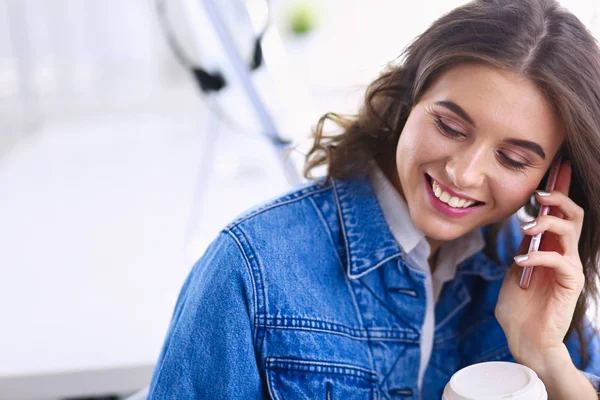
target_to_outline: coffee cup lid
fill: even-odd
[[[444,390],[443,400],[495,400],[506,399],[508,395],[511,400],[547,400],[547,394],[543,383],[534,371],[527,367],[516,363],[506,362],[486,362],[465,367],[454,374]]]

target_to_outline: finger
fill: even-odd
[[[527,235],[534,235],[539,233],[548,232],[554,233],[558,238],[562,246],[565,253],[578,254],[578,245],[581,229],[575,222],[548,215],[545,216],[541,216],[532,221],[521,226],[523,232]]]
[[[581,290],[585,279],[583,273],[582,267],[580,263],[573,263],[567,258],[556,252],[546,251],[536,251],[531,253],[515,257],[514,259],[516,264],[522,267],[543,267],[555,269],[557,279],[560,285],[571,290]]]
[[[536,197],[540,204],[550,206],[551,210],[559,210],[566,219],[577,222],[578,224],[582,225],[584,217],[584,210],[565,194],[557,190],[552,192],[536,191]]]

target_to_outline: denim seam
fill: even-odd
[[[353,285],[359,285],[361,282],[353,282],[349,279],[345,279],[345,281],[351,296],[358,320],[363,330],[367,330],[366,329],[358,303]],[[369,359],[372,369],[376,371],[375,362],[375,358],[373,350],[371,341],[368,341],[367,343],[369,351]]]
[[[388,306],[383,300],[379,298],[371,288],[363,282],[359,281],[362,285],[362,286],[366,288],[377,301],[392,314],[400,321],[407,326],[410,326],[402,317]],[[420,337],[420,333],[414,329],[410,329],[414,332]]]
[[[471,298],[469,294],[467,289],[463,286],[461,289],[467,291],[467,295],[463,301],[456,307],[437,325],[436,329],[441,328],[453,317],[467,305],[471,300]]]
[[[350,275],[350,273],[348,273],[348,275],[351,279],[355,280],[360,278],[378,268],[385,263],[395,258],[397,258],[402,254],[400,253],[396,253],[382,260],[373,266],[368,269],[357,275]]]
[[[392,366],[389,371],[388,374],[386,374],[385,378],[384,376],[381,382],[381,385],[383,385],[388,378],[391,373],[394,372],[395,368],[395,367],[400,359],[404,354],[406,351],[406,345],[398,355]]]
[[[345,326],[340,324],[329,322],[292,317],[288,318],[282,317],[274,317],[256,316],[256,325],[265,328],[279,329],[298,330],[335,334],[361,340],[400,341],[398,342],[416,343],[419,337],[418,333],[411,330],[406,330],[382,328],[358,329]]]
[[[311,196],[309,199],[314,208],[317,215],[323,224],[335,253],[338,260],[339,264],[343,269],[343,263],[341,259],[340,254],[338,253],[336,244],[326,219],[318,206]]]
[[[331,185],[323,187],[313,186],[294,192],[287,196],[278,199],[273,202],[263,206],[236,220],[227,226],[227,229],[231,229],[236,227],[246,221],[266,211],[301,200],[312,195],[321,193],[331,189]]]
[[[257,317],[266,312],[266,296],[264,284],[261,273],[260,268],[253,250],[248,240],[241,227],[235,226],[230,229],[231,234],[235,236],[241,248],[241,250],[251,269],[252,280],[254,285],[256,286],[255,291],[257,295],[257,300],[255,306],[257,310],[254,317],[254,331],[253,336],[255,348],[262,350],[264,347],[265,336],[263,335],[261,340],[258,330]]]
[[[461,340],[467,335],[474,331],[476,327],[477,327],[488,322],[488,321],[493,317],[489,316],[488,317],[482,320],[480,320],[474,324],[472,325],[466,330],[459,335],[458,339]]]
[[[318,216],[321,220],[328,234],[328,236],[335,253],[338,260],[339,266],[342,270],[345,276],[347,276],[347,269],[342,261],[341,256],[337,251],[337,247],[330,228],[321,210],[316,203],[314,199],[311,196],[310,200]],[[356,299],[356,295],[352,286],[352,283],[349,279],[345,279],[345,284],[351,297],[356,316],[362,330],[365,330],[365,326],[359,306]],[[370,340],[368,343],[371,368],[375,370],[374,363],[374,358]]]
[[[345,273],[348,278],[352,279],[350,272],[350,263],[351,265],[350,251],[345,224],[343,222],[343,213],[340,200],[337,186],[333,180],[332,190],[339,223],[343,238],[346,252],[346,269]],[[369,352],[372,364],[374,364],[374,358],[370,342],[368,342],[369,348]],[[351,288],[352,297],[356,303],[354,288]],[[356,313],[360,314],[360,309],[358,309]],[[361,284],[363,283],[359,281]]]
[[[377,386],[378,389],[375,393],[375,399],[378,400],[380,395],[382,396],[381,399],[390,400],[391,400],[388,394],[378,385]]]
[[[272,390],[274,387],[273,378],[273,374],[271,374],[267,373],[269,382],[268,386],[268,390],[271,397],[276,400],[280,400],[279,396]]]
[[[254,326],[253,327],[253,340],[256,346],[256,333],[257,329],[256,322],[256,316],[259,315],[258,304],[258,298],[256,284],[251,264],[243,247],[243,246],[237,236],[230,230],[225,230],[226,233],[234,240],[240,251],[243,257],[246,262],[246,267],[252,283],[253,297],[254,318],[252,318]]]
[[[338,217],[338,219],[343,239],[344,237],[344,244],[346,255],[347,269],[346,273],[349,278],[350,276],[350,263],[351,265],[350,250],[347,235],[345,224],[343,222],[344,218],[340,200],[339,197],[337,185],[336,186],[335,181],[333,181],[333,191],[334,199]]]
[[[304,372],[325,374],[351,376],[366,379],[372,382],[376,382],[377,374],[373,371],[353,365],[346,364],[312,360],[304,360],[273,357],[267,357],[266,362],[267,368],[274,370],[278,369],[283,370]]]
[[[457,336],[456,332],[454,332],[450,330],[451,331],[446,332],[446,333],[434,336],[434,345],[437,344],[442,344],[449,340],[455,339],[458,337]]]

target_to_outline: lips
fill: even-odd
[[[437,191],[443,190],[449,196],[456,197],[456,200],[450,200],[453,204],[457,205],[457,200],[459,206],[462,202],[463,207],[452,206],[436,196],[432,187],[433,183],[433,179],[429,175],[425,174],[426,190],[428,199],[433,207],[435,209],[446,216],[454,218],[462,217],[470,214],[480,209],[485,203],[469,197],[457,194],[445,186],[436,181]],[[445,195],[444,200],[449,201]],[[472,202],[472,204],[468,204],[467,202]]]
[[[437,181],[427,174],[425,174],[427,180],[429,185],[431,186],[435,196],[443,202],[453,207],[458,208],[465,208],[485,204],[482,202],[469,196],[458,194],[446,186]]]

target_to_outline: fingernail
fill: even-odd
[[[525,261],[530,257],[527,255],[522,255],[518,256],[515,256],[514,258],[515,262],[520,263]]]
[[[537,190],[536,192],[539,196],[543,197],[547,197],[551,195],[551,192],[544,191],[540,190]]]
[[[533,228],[535,225],[536,227],[537,221],[535,220],[532,221],[521,226],[523,227],[520,227],[524,230],[527,230]]]

